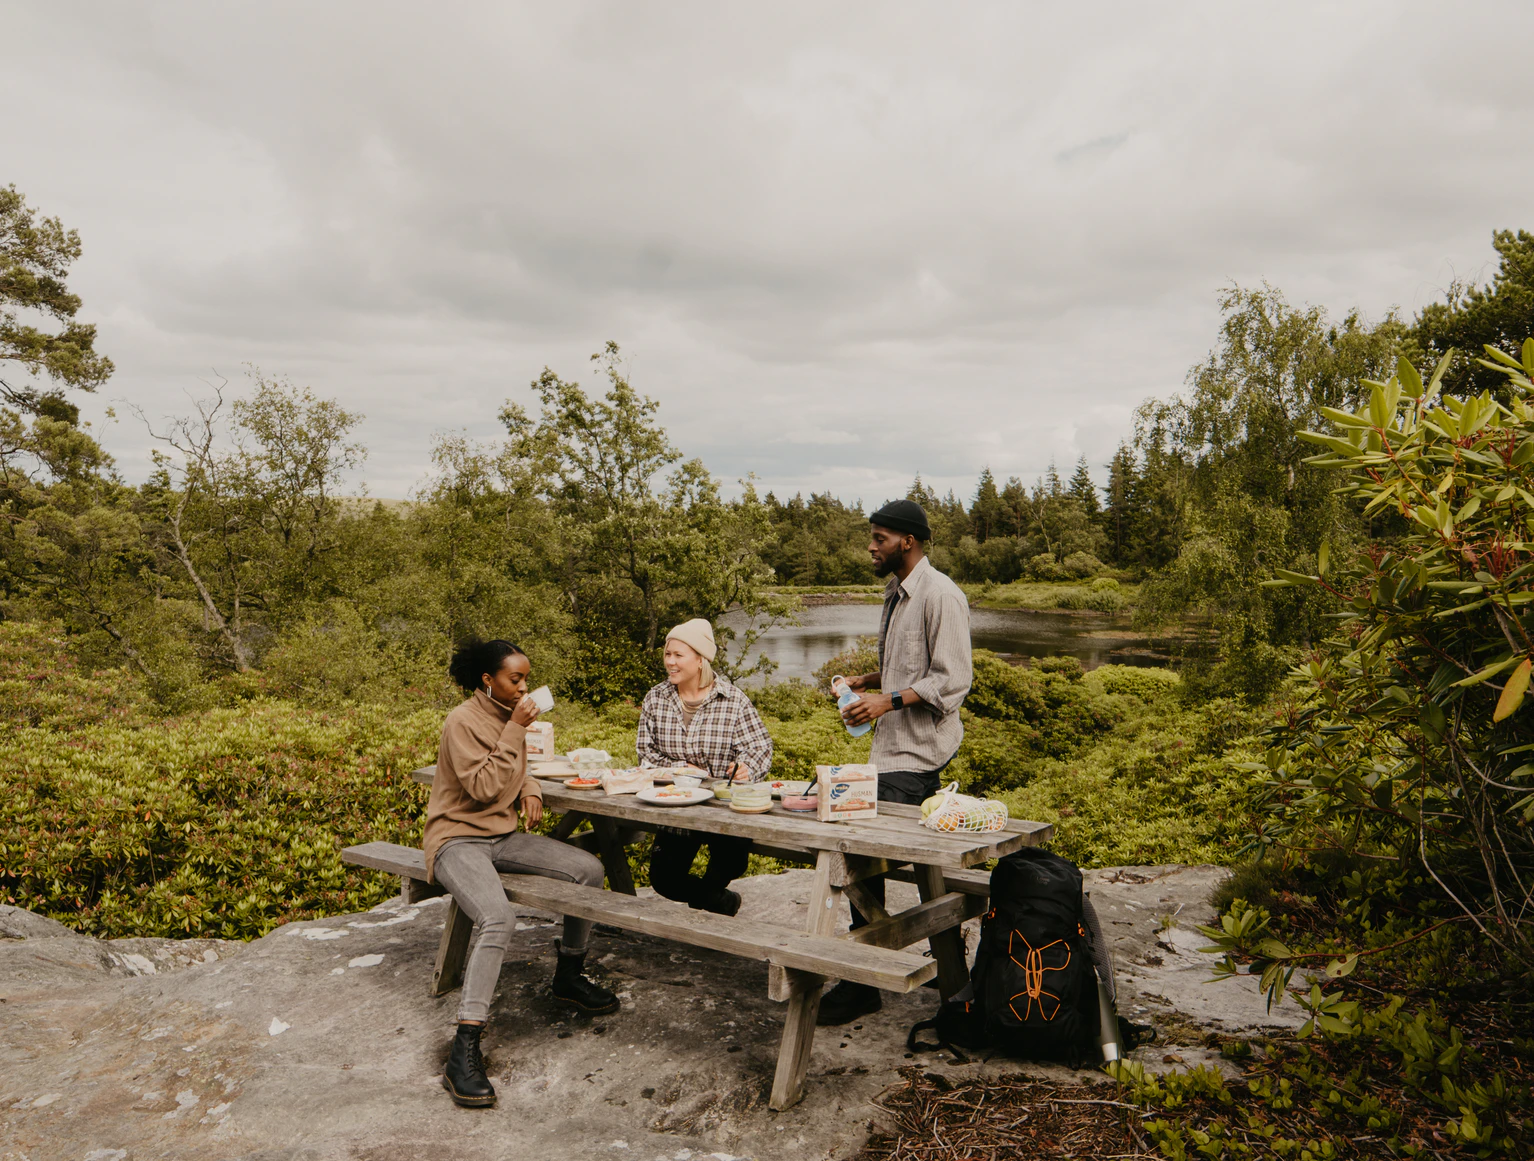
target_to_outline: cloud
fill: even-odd
[[[856,444],[861,442],[862,437],[854,433],[830,430],[811,430],[795,429],[778,438],[783,442],[796,445],[825,446]]]
[[[1148,7],[1125,3],[1083,7],[776,4],[772,6],[470,3],[434,8],[340,0],[324,5],[26,6],[7,18],[12,52],[0,95],[30,115],[8,122],[5,180],[82,232],[86,250],[73,281],[120,371],[88,414],[123,395],[155,415],[180,408],[200,379],[253,361],[364,413],[371,491],[402,496],[427,469],[432,430],[496,435],[495,410],[546,366],[577,378],[605,339],[618,339],[678,444],[730,482],[750,472],[781,493],[811,489],[876,500],[902,492],[912,476],[967,494],[981,466],[1027,479],[1084,454],[1100,473],[1143,397],[1172,393],[1214,340],[1218,288],[1268,278],[1297,301],[1410,312],[1489,260],[1492,228],[1525,225],[1534,93],[1482,46],[1527,39],[1534,11],[1511,0],[1458,9],[1421,4]],[[145,474],[145,440],[129,424],[102,429],[129,479]]]

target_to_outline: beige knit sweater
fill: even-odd
[[[435,855],[446,840],[458,837],[497,837],[517,830],[517,806],[523,794],[541,799],[541,787],[526,774],[525,728],[511,721],[511,712],[493,701],[480,690],[449,714],[443,727],[425,825],[424,848],[428,879],[432,877]]]

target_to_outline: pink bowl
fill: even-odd
[[[785,810],[802,812],[816,810],[818,806],[818,794],[796,796],[792,795],[784,795],[781,799],[781,803]]]

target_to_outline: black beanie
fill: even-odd
[[[931,531],[926,514],[920,505],[910,500],[901,499],[889,502],[869,517],[870,523],[904,534],[912,534],[922,541],[931,539]]]

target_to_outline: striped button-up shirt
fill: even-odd
[[[637,735],[637,749],[640,762],[652,765],[692,764],[723,778],[730,763],[737,762],[749,770],[752,782],[765,778],[771,767],[774,744],[754,706],[744,693],[723,677],[716,674],[710,694],[693,714],[690,725],[684,724],[683,705],[674,685],[664,681],[651,689],[643,701]]]
[[[955,755],[964,735],[959,710],[973,680],[968,602],[959,587],[922,557],[903,582],[893,575],[887,585],[879,636],[881,690],[887,693],[910,688],[924,704],[891,711],[877,720],[871,758],[881,771],[931,772],[939,768]]]

